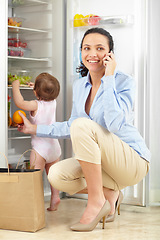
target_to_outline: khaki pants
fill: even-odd
[[[145,160],[140,157],[137,152],[115,135],[109,132],[101,126],[93,121],[89,119],[85,118],[79,118],[74,121],[71,126],[71,137],[73,149],[76,157],[72,158],[66,159],[55,164],[50,168],[48,176],[49,181],[53,187],[61,191],[69,193],[71,195],[76,193],[80,191],[86,187],[86,182],[84,178],[82,170],[78,160],[86,161],[87,162],[97,164],[101,164],[102,168],[102,172],[103,186],[115,190],[119,190],[124,188],[138,183],[145,177],[149,170],[149,163]]]

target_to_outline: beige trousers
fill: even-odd
[[[137,152],[132,149],[129,145],[124,142],[114,134],[109,132],[104,128],[95,122],[89,119],[85,118],[79,118],[74,121],[71,126],[71,137],[73,149],[76,157],[63,160],[51,166],[49,172],[48,177],[49,181],[53,187],[61,191],[69,193],[71,195],[76,193],[82,190],[86,187],[86,182],[80,165],[78,160],[96,164],[101,164],[102,168],[102,174],[103,186],[115,190],[119,190],[124,188],[138,183],[145,177],[149,170],[149,163],[145,160],[140,157]]]

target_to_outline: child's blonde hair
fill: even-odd
[[[42,73],[38,75],[35,80],[34,90],[36,93],[38,99],[46,101],[50,101],[56,99],[58,97],[60,90],[60,85],[57,79],[48,73]]]

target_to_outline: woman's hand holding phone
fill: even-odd
[[[116,66],[115,56],[114,56],[113,52],[109,52],[111,53],[107,53],[105,56],[104,55],[103,62],[105,69],[105,76],[114,75],[114,73]]]

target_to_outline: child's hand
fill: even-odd
[[[115,56],[114,56],[113,52],[109,52],[111,53],[107,53],[103,59],[103,63],[105,67],[105,76],[114,75],[114,73],[116,66]]]
[[[12,83],[12,88],[14,86],[18,86],[19,88],[20,84],[19,80],[14,80]]]
[[[34,88],[34,83],[32,82],[27,82],[27,83],[30,88]]]

